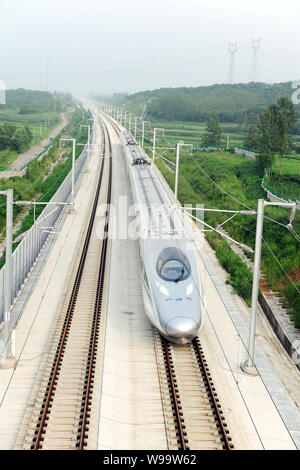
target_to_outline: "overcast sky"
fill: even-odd
[[[251,51],[251,38],[261,36],[262,42],[259,57],[259,77],[261,81],[275,82],[300,79],[299,45],[300,41],[300,0],[82,0],[0,0],[0,80],[5,80],[7,89],[20,87],[46,90],[46,57],[48,57],[48,90],[70,91],[76,94],[86,94],[91,91],[107,93],[125,91],[131,92],[162,87],[195,86],[227,82],[229,63],[228,44],[236,41],[238,45],[235,68],[235,82],[248,82],[250,77]]]

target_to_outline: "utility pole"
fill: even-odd
[[[254,362],[255,341],[256,323],[257,310],[259,287],[260,271],[263,229],[264,209],[265,206],[277,206],[291,209],[290,221],[289,225],[291,226],[295,216],[296,209],[300,211],[300,206],[296,203],[292,203],[270,202],[263,199],[259,199],[258,202],[257,216],[255,250],[254,266],[252,292],[251,307],[251,312],[248,347],[248,356],[246,362],[240,366],[244,372],[250,375],[257,375],[257,373]]]
[[[145,128],[145,124],[150,122],[146,121],[142,121],[142,148],[144,151],[144,144]]]
[[[62,138],[61,137],[60,142],[65,141],[72,141],[72,180],[71,195],[71,199],[72,209],[74,212],[74,192],[75,174],[75,153],[76,139],[72,138]]]
[[[87,172],[90,172],[90,140],[91,126],[89,125],[80,125],[80,130],[83,127],[87,127],[88,129],[88,151],[87,149],[88,153],[88,168]]]
[[[128,129],[130,133],[131,131],[131,116],[132,116],[130,112],[129,114],[129,128]]]
[[[156,133],[157,131],[161,131],[164,132],[164,129],[162,128],[154,128],[153,137],[153,142],[152,155],[152,159],[153,165],[155,160],[156,144]]]
[[[15,332],[10,332],[11,322],[11,307],[12,285],[12,237],[13,215],[13,189],[8,189],[5,191],[0,191],[0,194],[6,195],[6,249],[5,272],[4,289],[5,287],[4,298],[4,311],[5,309],[3,334],[4,340],[4,349],[1,355],[1,368],[6,368],[13,367],[15,362],[15,353],[14,340]]]
[[[184,144],[184,142],[180,140],[181,141],[178,141],[176,148],[176,162],[175,181],[175,201],[177,201],[178,189],[178,183],[179,167],[180,151],[180,147],[184,146],[188,146],[193,147],[193,145],[191,144]]]
[[[136,115],[135,118],[135,129],[134,134],[136,140],[137,130],[137,121],[138,117]]]
[[[235,79],[235,55],[237,51],[237,43],[230,43],[229,45],[229,49],[228,49],[230,56],[229,64],[228,83],[233,84]]]

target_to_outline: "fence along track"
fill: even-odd
[[[87,444],[91,414],[91,402],[94,389],[94,378],[99,335],[104,281],[105,265],[107,249],[108,211],[103,230],[103,243],[96,237],[94,222],[104,176],[107,172],[106,162],[109,161],[107,198],[103,202],[110,203],[112,178],[111,146],[108,134],[108,147],[104,139],[105,132],[102,126],[103,143],[103,154],[108,150],[110,158],[103,158],[91,215],[73,287],[61,330],[56,333],[57,342],[53,346],[53,353],[49,355],[49,359],[28,431],[25,440],[25,449],[31,441],[30,448],[36,450],[43,448],[58,448],[65,449],[76,448],[83,449]]]
[[[154,338],[162,396],[167,438],[170,449],[188,450],[229,450],[233,448],[227,427],[201,346],[197,337],[192,343],[185,345],[176,345],[169,342],[155,330]]]

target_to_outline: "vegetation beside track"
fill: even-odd
[[[60,113],[66,110],[72,103],[69,95],[57,94],[53,94],[46,92],[18,89],[16,90],[8,90],[6,93],[6,105],[0,104],[0,170],[2,171],[8,168],[17,157],[19,153],[25,152],[33,145],[40,145],[41,141],[49,136],[52,131],[60,124],[61,120]]]
[[[34,200],[46,202],[50,200],[72,168],[72,157],[70,145],[67,142],[65,151],[61,160],[60,158],[62,149],[59,149],[59,141],[61,135],[54,138],[54,144],[49,150],[48,154],[41,158],[41,160],[34,160],[28,164],[28,168],[26,174],[22,177],[15,177],[4,180],[0,180],[0,190],[4,190],[10,188],[14,189],[14,200]],[[64,132],[64,135],[76,138],[78,143],[86,143],[87,139],[87,135],[86,128],[79,129],[81,124],[89,124],[87,113],[80,109],[76,109],[72,115],[71,120]],[[1,240],[5,235],[6,211],[6,203],[5,196],[0,196],[0,226]],[[32,207],[28,214],[23,218],[21,227],[16,236],[29,229],[33,223],[34,212]],[[14,222],[17,216],[22,210],[22,206],[18,206],[14,205]],[[44,206],[36,205],[36,218],[42,211]],[[76,146],[76,159],[83,150],[82,146]],[[2,259],[1,265],[6,261]],[[13,244],[15,249],[17,244]]]

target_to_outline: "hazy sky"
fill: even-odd
[[[7,88],[21,87],[46,90],[46,57],[48,57],[48,76],[49,90],[71,91],[76,94],[85,94],[91,91],[108,93],[122,91],[132,92],[163,87],[192,86],[227,82],[229,62],[228,42],[238,42],[238,51],[236,55],[235,82],[249,82],[251,57],[251,37],[262,37],[262,45],[259,56],[259,77],[261,81],[274,82],[300,79],[299,45],[300,41],[300,0],[88,0],[0,0],[0,79],[5,80]]]

